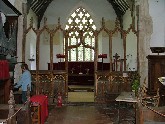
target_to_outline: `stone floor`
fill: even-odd
[[[46,121],[45,124],[120,124],[134,124],[135,120],[133,112],[133,106],[131,105],[120,104],[120,107],[119,104],[115,102],[110,104],[102,104],[94,103],[94,93],[92,90],[82,91],[74,91],[77,90],[85,90],[88,88],[92,89],[94,87],[84,86],[75,86],[73,85],[69,87],[70,91],[68,93],[68,103],[63,105],[62,107],[58,107],[55,105],[53,105],[49,106],[49,116]]]
[[[49,116],[46,121],[45,124],[118,124],[119,122],[118,115],[120,115],[120,124],[134,124],[135,121],[133,117],[134,114],[130,113],[129,115],[128,113],[129,111],[125,109],[125,107],[120,108],[120,111],[118,111],[119,109],[118,105],[115,104],[111,105],[100,105],[95,103],[91,103],[87,102],[89,103],[70,103],[61,107],[51,106],[49,106]],[[132,108],[129,110],[133,110]]]

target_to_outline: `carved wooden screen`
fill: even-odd
[[[64,57],[65,61],[65,65],[64,76],[65,74],[67,75],[62,77],[64,77],[64,81],[59,87],[57,84],[58,88],[64,87],[63,88],[65,89],[60,89],[57,91],[65,91],[65,95],[67,96],[68,69],[68,62],[70,58],[67,57],[71,57],[67,54],[71,54],[73,51],[70,50],[76,50],[79,46],[84,47],[80,49],[88,49],[92,50],[90,52],[95,55],[92,57],[87,57],[88,61],[88,58],[93,59],[94,57],[94,69],[95,79],[94,79],[96,88],[96,92],[101,87],[97,86],[98,82],[97,70],[97,66],[99,51],[99,44],[100,42],[104,42],[103,40],[99,40],[99,35],[100,35],[102,31],[104,31],[108,37],[107,40],[109,44],[108,49],[109,49],[108,54],[110,67],[109,72],[112,72],[113,56],[112,52],[113,46],[113,38],[115,34],[115,33],[119,33],[121,37],[123,52],[122,52],[124,67],[123,71],[127,71],[126,68],[127,62],[126,64],[127,58],[127,47],[126,49],[127,41],[127,37],[130,32],[133,32],[137,37],[139,32],[135,29],[135,25],[133,24],[130,25],[129,28],[124,30],[120,25],[120,24],[117,18],[114,22],[114,26],[115,25],[113,29],[109,29],[106,27],[104,18],[103,17],[101,28],[96,30],[90,26],[93,25],[93,21],[92,23],[87,19],[86,27],[83,29],[80,28],[75,25],[76,21],[74,19],[73,23],[70,28],[64,29],[61,27],[60,20],[58,20],[58,22],[57,26],[53,29],[49,29],[46,23],[46,19],[44,22],[44,26],[39,29],[35,29],[33,28],[33,24],[31,23],[30,27],[26,30],[24,39],[23,48],[23,61],[25,61],[25,52],[26,34],[32,29],[35,33],[37,38],[36,39],[36,83],[40,83],[39,78],[40,64],[40,53],[41,55],[40,47],[41,37],[42,33],[46,30],[50,36],[49,43],[50,53],[49,57],[50,61],[50,71],[45,72],[49,75],[51,85],[54,86],[53,75],[59,74],[55,72],[53,72],[53,59],[56,54],[59,54],[53,52],[53,37],[55,33],[59,30],[63,32],[63,39],[65,39],[65,52],[64,50],[65,55]],[[88,43],[90,42],[85,42],[86,40],[87,39],[91,39],[95,41],[90,44]],[[74,38],[75,41],[72,45],[70,42],[70,37]],[[74,60],[85,60],[83,56],[83,59],[79,59],[76,54],[76,57],[74,57]],[[137,42],[137,46],[133,46],[138,48],[138,39],[134,42]],[[54,92],[54,88],[51,92],[52,93]],[[138,54],[137,56],[137,63],[138,61]],[[72,35],[72,32],[74,32],[74,35]],[[85,51],[81,50],[79,51],[83,52]],[[134,66],[138,66],[138,63],[137,65]],[[101,80],[98,81],[102,82]],[[44,50],[43,53],[45,52]]]

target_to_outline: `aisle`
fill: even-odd
[[[119,107],[118,102],[110,104],[104,104],[86,103],[80,102],[82,103],[66,104],[61,107],[53,106],[49,106],[49,116],[45,124],[118,124],[118,116],[120,116],[120,124],[135,124],[135,114],[133,114],[135,109],[134,108],[132,105],[127,106],[126,104],[122,104],[119,106],[123,105],[120,108],[120,114],[118,113],[119,109]],[[129,112],[128,110],[129,107]]]
[[[113,120],[117,120],[113,118],[115,117],[110,117],[111,112],[110,111],[106,112],[104,111],[107,110],[103,108],[99,108],[94,106],[80,105],[82,106],[75,105],[77,106],[70,106],[56,107],[52,107],[51,111],[50,109],[49,117],[45,123],[46,124],[114,124]]]

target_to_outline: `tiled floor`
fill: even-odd
[[[51,106],[49,108],[49,116],[45,124],[117,124],[118,122],[118,110],[115,106],[101,105],[96,104],[92,103],[71,103],[61,107]],[[131,118],[130,119],[129,117],[129,121],[121,121],[121,123],[119,124],[133,124],[133,121],[130,120]],[[122,115],[126,115],[127,111],[121,109],[120,111],[120,115],[122,118]]]

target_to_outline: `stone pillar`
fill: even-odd
[[[26,18],[25,18],[27,14],[23,9],[23,5],[27,3],[26,2],[25,0],[15,0],[14,6],[20,11],[22,15],[21,14],[18,18],[18,25],[17,40],[17,55],[18,59],[17,57],[17,62],[22,62],[22,48],[21,50],[23,43],[22,45],[23,41],[23,34],[25,25],[24,23],[26,22],[24,22]],[[20,64],[18,64],[18,67],[16,64],[14,71],[14,82],[18,82],[19,78],[19,77],[21,74],[22,73],[20,69]]]
[[[21,14],[18,18],[18,25],[17,40],[17,55],[18,59],[17,57],[17,62],[22,62],[22,49],[19,48],[22,48],[22,44],[23,34],[23,18],[22,3],[24,1],[20,0],[15,0],[14,6],[20,11],[22,15]]]
[[[153,24],[152,19],[149,13],[149,7],[148,0],[139,0],[136,4],[140,5],[139,6],[139,25],[138,23],[139,27],[139,65],[140,69],[139,69],[141,77],[141,83],[143,83],[146,76],[147,81],[146,79],[147,83],[148,81],[148,61],[146,57],[147,56],[149,55],[150,51],[150,41],[153,30]]]

